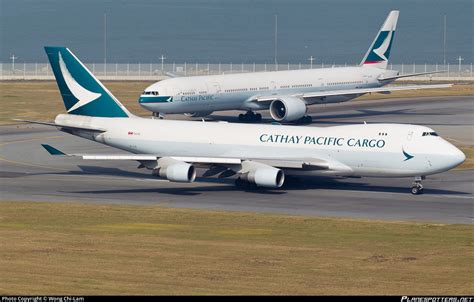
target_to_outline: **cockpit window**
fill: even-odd
[[[423,132],[422,136],[437,136],[439,135],[435,132]]]
[[[158,91],[145,91],[144,90],[143,95],[159,95]]]

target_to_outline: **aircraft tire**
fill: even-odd
[[[418,184],[413,186],[412,185],[411,192],[414,195],[419,195],[423,194],[423,192],[424,190],[422,185],[420,184]]]

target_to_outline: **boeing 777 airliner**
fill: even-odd
[[[262,116],[254,111],[268,109],[272,118],[279,122],[311,122],[311,117],[306,115],[308,105],[324,103],[344,102],[368,93],[390,93],[391,91],[449,87],[449,84],[439,85],[418,85],[387,87],[382,87],[399,78],[428,73],[401,75],[396,71],[386,70],[399,14],[399,11],[391,11],[359,66],[351,67],[249,73],[205,76],[183,77],[176,77],[158,82],[145,89],[139,100],[141,106],[162,116],[167,113],[184,113],[191,116],[203,117],[220,110],[242,110],[248,113],[239,115],[239,121],[258,121]]]
[[[243,187],[281,187],[287,174],[334,176],[414,177],[415,181],[411,190],[414,195],[423,192],[421,181],[425,176],[446,171],[459,165],[465,160],[465,155],[457,148],[437,135],[435,131],[424,126],[393,124],[366,124],[324,127],[285,126],[281,125],[261,125],[215,122],[176,121],[142,118],[131,114],[111,93],[77,58],[69,49],[62,47],[45,47],[46,51],[68,114],[58,114],[54,123],[40,122],[36,123],[54,126],[65,132],[129,152],[121,155],[113,154],[71,154],[89,160],[127,160],[138,161],[142,167],[152,170],[154,175],[178,182],[193,182],[196,176],[195,166],[208,169],[203,175],[225,177],[237,174],[236,185]],[[48,145],[43,146],[52,155],[64,156],[68,155]]]

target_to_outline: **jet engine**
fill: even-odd
[[[284,172],[282,170],[269,166],[260,164],[254,168],[251,168],[248,172],[244,173],[240,176],[240,179],[248,182],[256,184],[257,186],[274,188],[278,188],[282,186],[284,182],[285,178]]]
[[[187,182],[189,183],[194,181],[196,176],[196,171],[194,166],[190,164],[170,158],[160,158],[156,167],[153,171],[153,175],[168,179],[169,180],[175,182]]]
[[[283,97],[279,99],[272,101],[270,105],[270,113],[273,119],[279,122],[290,122],[298,120],[304,117],[306,113],[307,109],[306,105],[302,99],[295,97]]]
[[[205,117],[213,113],[213,111],[208,111],[206,112],[196,112],[188,113],[184,113],[185,116],[190,117]]]

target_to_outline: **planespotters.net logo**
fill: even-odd
[[[462,296],[456,297],[451,296],[435,297],[422,297],[416,296],[418,297],[412,297],[404,296],[401,298],[401,302],[474,302],[474,297],[470,296],[466,297],[460,297]]]

